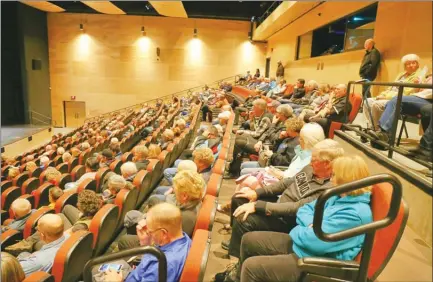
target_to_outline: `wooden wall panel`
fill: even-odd
[[[277,61],[282,60],[286,67],[285,76],[287,80],[294,82],[297,78],[314,79],[319,82],[326,82],[331,84],[340,83],[346,83],[350,80],[359,80],[358,70],[365,51],[361,50],[295,61],[297,35],[298,36],[325,24],[361,9],[369,4],[369,2],[326,2],[276,34],[268,40],[267,57],[271,57],[271,74],[275,74]],[[427,65],[431,70],[432,64],[432,2],[379,2],[374,37],[377,48],[382,52],[382,60],[380,70],[376,81],[394,81],[397,74],[403,70],[400,60],[403,55],[410,53],[417,53],[421,58],[421,67]],[[317,63],[324,63],[324,70],[317,70]],[[381,89],[376,86],[373,90],[373,94],[377,94]],[[321,13],[320,18],[317,13]]]
[[[48,14],[48,24],[51,90],[53,119],[59,124],[63,124],[63,115],[62,102],[74,95],[77,100],[86,102],[87,116],[91,116],[131,105],[161,96],[197,86],[258,68],[264,71],[266,49],[264,44],[250,44],[248,40],[249,22],[195,19],[107,15],[99,14],[85,15],[62,13],[63,14]],[[196,26],[198,30],[198,43],[193,43],[193,30]],[[141,28],[144,24],[148,39],[142,39]],[[84,34],[78,29],[81,21],[84,25]],[[156,53],[156,48],[160,48],[159,59]]]

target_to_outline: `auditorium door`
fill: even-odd
[[[65,127],[70,127],[75,128],[79,127],[83,125],[86,118],[86,113],[85,102],[81,101],[64,101],[64,111],[65,123]]]
[[[266,64],[265,73],[265,77],[269,78],[270,66],[270,62],[271,58],[266,58]]]

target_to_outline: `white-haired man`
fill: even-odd
[[[240,171],[240,167],[242,160],[241,153],[255,153],[256,151],[254,147],[258,140],[271,125],[273,117],[267,110],[267,102],[262,99],[258,99],[253,102],[253,108],[251,112],[250,125],[251,130],[237,130],[236,135],[235,144],[233,152],[233,159],[230,165],[229,172],[225,177],[234,177],[238,176]]]
[[[120,167],[122,177],[127,181],[131,182],[131,184],[133,180],[138,171],[136,166],[135,163],[131,162],[126,162]]]
[[[50,160],[47,156],[43,156],[42,158],[41,156],[40,163],[40,168],[43,170],[47,168],[49,164]]]
[[[336,87],[335,91],[329,100],[325,108],[320,111],[315,115],[308,120],[315,122],[321,125],[323,129],[326,136],[328,136],[329,132],[330,125],[332,121],[340,122],[344,122],[346,107],[347,105],[347,116],[351,111],[352,106],[350,102],[346,105],[347,86],[344,84],[340,84]]]
[[[222,241],[222,247],[228,250],[230,255],[239,258],[240,252],[240,245],[242,237],[245,233],[253,231],[269,231],[289,233],[292,228],[296,226],[296,212],[301,206],[314,200],[325,190],[333,186],[330,180],[332,176],[332,164],[333,160],[343,155],[344,151],[339,143],[330,139],[325,139],[315,145],[313,149],[311,163],[293,177],[285,179],[277,183],[254,190],[241,191],[235,194],[232,198],[232,214],[231,218],[232,234],[230,241]]]

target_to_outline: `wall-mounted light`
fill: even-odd
[[[198,33],[197,28],[194,28],[194,33],[193,37],[196,38],[198,37]]]
[[[144,25],[143,27],[142,25],[141,30],[142,36],[146,36],[146,33]]]
[[[81,22],[79,26],[79,27],[81,31],[84,31],[84,26]]]

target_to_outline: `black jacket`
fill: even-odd
[[[376,49],[373,47],[374,48],[370,51],[366,51],[360,67],[359,74],[361,78],[368,79],[372,81],[376,78],[380,62],[380,52]]]
[[[276,124],[271,124],[271,125],[262,135],[259,139],[259,141],[261,141],[264,143],[269,143],[273,145],[273,147],[278,146],[279,136],[282,131],[286,130],[285,122],[278,121]]]
[[[289,137],[289,138],[284,139],[274,152],[276,152],[271,156],[270,160],[270,164],[274,166],[289,166],[293,158],[296,154],[294,149],[298,144],[299,146],[299,137],[295,137],[293,138]]]
[[[305,88],[295,88],[291,98],[293,99],[297,98],[301,98],[304,97],[305,93]]]
[[[332,121],[343,122],[344,122],[345,111],[346,97],[344,96],[335,100],[330,114],[325,118],[327,118]],[[352,107],[349,100],[349,102],[347,106],[347,111],[348,115],[350,114]]]

